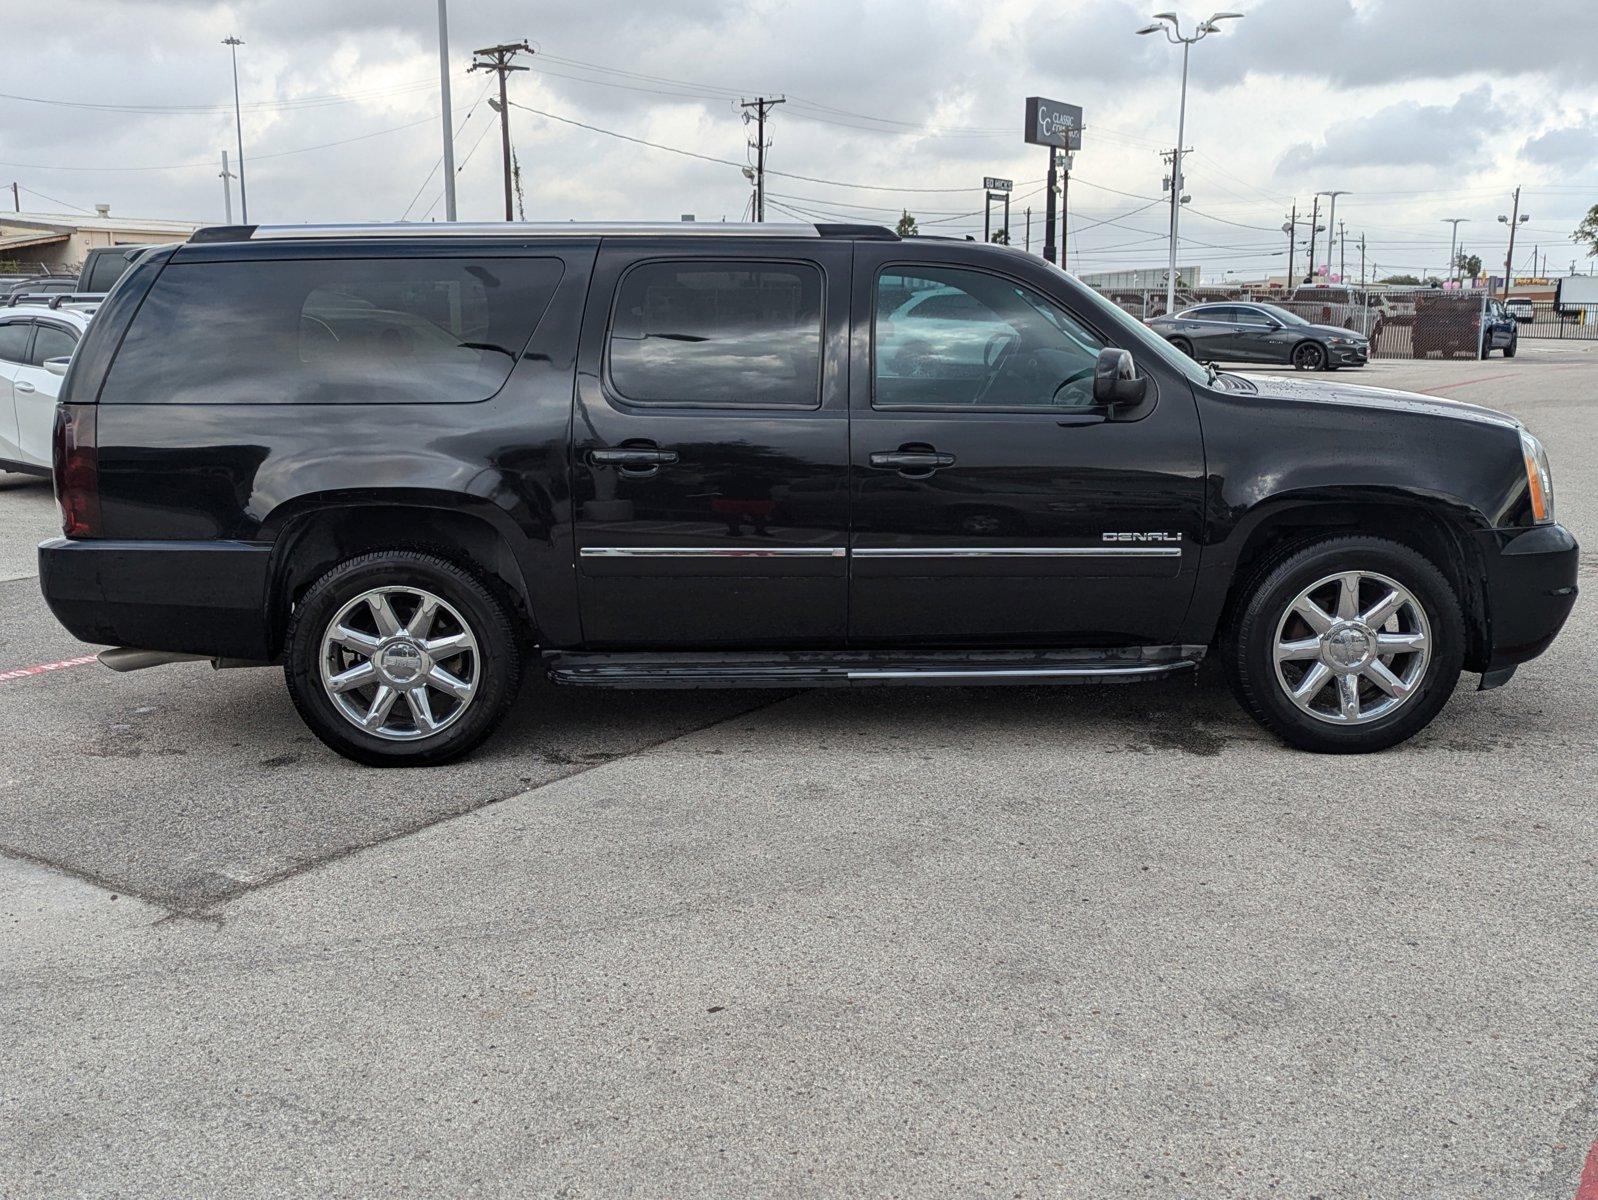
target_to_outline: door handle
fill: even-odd
[[[16,381],[14,385],[17,391],[27,393],[32,393],[37,390],[33,384],[23,381]]]
[[[599,466],[646,467],[675,464],[680,460],[676,451],[645,448],[604,448],[590,451],[589,458],[592,465]]]
[[[921,451],[900,450],[889,452],[874,452],[869,455],[869,465],[874,468],[918,472],[930,472],[938,468],[953,466],[956,462],[955,455],[931,450]]]
[[[589,453],[589,461],[595,467],[615,467],[620,478],[647,479],[657,475],[663,465],[676,464],[679,460],[678,452],[652,447],[623,447],[593,449]]]

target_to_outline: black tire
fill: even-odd
[[[1170,343],[1175,349],[1191,358],[1194,357],[1194,349],[1190,340],[1184,337],[1174,337],[1170,339]]]
[[[1503,352],[1504,358],[1515,358],[1518,347],[1518,330],[1512,337],[1508,345]]]
[[[1491,338],[1490,334],[1484,334],[1481,345],[1481,359],[1485,360],[1490,357],[1491,351]]]
[[[1366,534],[1332,537],[1291,548],[1262,564],[1244,585],[1220,640],[1219,651],[1228,680],[1241,705],[1264,727],[1295,748],[1328,753],[1362,753],[1382,750],[1404,741],[1429,724],[1450,697],[1458,681],[1465,653],[1465,627],[1457,594],[1433,562],[1408,546]],[[1279,623],[1300,592],[1330,575],[1357,571],[1378,574],[1408,590],[1420,605],[1429,628],[1430,658],[1413,682],[1408,695],[1394,711],[1359,724],[1336,724],[1303,711],[1291,698],[1279,676],[1274,654]],[[1354,681],[1379,700],[1371,684]]]
[[[332,569],[309,588],[294,609],[286,633],[284,670],[289,693],[303,720],[322,742],[343,756],[371,766],[426,766],[444,764],[470,752],[493,732],[518,694],[522,676],[523,657],[506,604],[477,576],[444,558],[416,551],[396,550],[363,554]],[[323,640],[331,622],[347,605],[374,589],[391,588],[423,590],[444,602],[475,642],[469,656],[474,693],[459,709],[441,714],[439,732],[423,735],[421,717],[414,717],[409,741],[362,731],[336,705],[322,681]],[[367,693],[363,691],[351,694],[353,703]]]
[[[1291,363],[1296,370],[1318,371],[1326,368],[1329,357],[1324,347],[1317,342],[1306,341],[1294,346],[1291,357]]]

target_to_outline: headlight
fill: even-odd
[[[1538,524],[1552,523],[1555,519],[1552,475],[1547,454],[1540,441],[1523,428],[1520,432],[1520,439],[1527,479],[1529,498],[1534,522]]]

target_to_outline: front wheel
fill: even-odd
[[[1316,371],[1324,369],[1327,363],[1327,355],[1325,350],[1320,344],[1313,342],[1303,342],[1294,348],[1291,361],[1296,370],[1307,371]]]
[[[1511,339],[1503,352],[1505,358],[1511,358],[1515,357],[1518,346],[1518,331]]]
[[[1434,564],[1410,547],[1370,536],[1346,536],[1321,540],[1266,565],[1249,583],[1222,640],[1222,660],[1239,701],[1261,725],[1296,747],[1320,752],[1355,753],[1382,750],[1405,740],[1426,726],[1443,707],[1456,685],[1464,657],[1464,623],[1455,591]]]
[[[442,764],[466,754],[491,734],[516,696],[521,678],[521,656],[506,607],[480,579],[444,558],[411,550],[363,554],[336,567],[312,585],[295,608],[286,635],[285,676],[291,699],[313,733],[333,750],[358,762],[377,766]]]

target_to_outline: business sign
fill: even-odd
[[[1026,102],[1025,141],[1031,144],[1050,146],[1071,151],[1081,150],[1083,109],[1079,106],[1039,97],[1029,97]]]
[[[984,189],[990,192],[1002,192],[1007,193],[1013,190],[1013,180],[993,177],[984,177]]]

